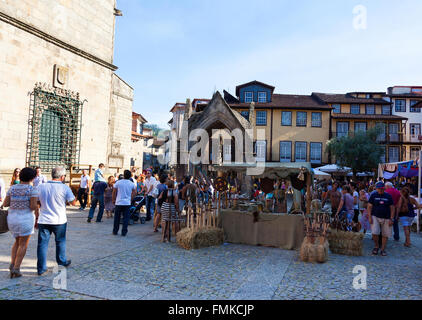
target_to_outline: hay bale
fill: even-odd
[[[224,242],[224,233],[222,229],[216,228],[202,228],[194,232],[192,229],[185,228],[178,233],[176,237],[177,242],[179,246],[187,250],[198,249],[214,246],[222,245]]]
[[[333,253],[337,254],[353,256],[363,256],[363,240],[364,236],[363,233],[348,232],[336,230],[331,230],[328,238],[329,244],[329,248]]]
[[[305,237],[300,250],[300,260],[304,262],[308,262],[313,263],[317,262],[320,263],[325,263],[328,259],[328,247],[329,249],[328,241],[326,241],[322,245],[320,239],[317,239],[313,245],[309,238]]]

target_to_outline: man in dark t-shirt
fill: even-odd
[[[376,192],[372,193],[368,202],[368,209],[369,221],[371,225],[371,229],[372,235],[375,245],[372,254],[377,255],[379,251],[379,237],[382,230],[382,235],[381,256],[386,256],[387,255],[385,250],[388,239],[392,236],[392,228],[395,215],[395,209],[393,199],[390,194],[385,192],[385,186],[383,182],[378,182],[376,185]]]
[[[99,209],[97,217],[96,222],[101,222],[104,210],[104,194],[105,190],[108,186],[107,182],[101,181],[96,181],[92,187],[93,191],[93,196],[91,202],[91,206],[87,222],[90,223],[94,216],[95,208],[96,210],[97,203],[99,203]]]

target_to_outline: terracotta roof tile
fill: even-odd
[[[327,103],[340,103],[361,104],[386,104],[390,105],[391,103],[385,100],[378,98],[367,99],[365,98],[358,98],[354,97],[350,94],[337,94],[317,93],[313,93],[312,96],[314,96],[323,101]]]

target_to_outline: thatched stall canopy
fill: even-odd
[[[242,173],[253,177],[254,178],[266,178],[274,180],[283,179],[288,179],[292,182],[292,186],[298,191],[295,185],[294,181],[303,182],[306,186],[307,193],[306,212],[310,214],[311,204],[311,187],[313,180],[313,170],[310,162],[296,162],[294,163],[259,163],[255,164],[237,163],[230,163],[219,165],[213,165],[214,169],[219,172],[231,172],[233,171]]]

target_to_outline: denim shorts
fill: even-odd
[[[406,217],[400,217],[400,221],[404,228],[405,227],[410,227],[412,224],[414,220],[414,218],[413,217],[409,217],[405,216]]]

